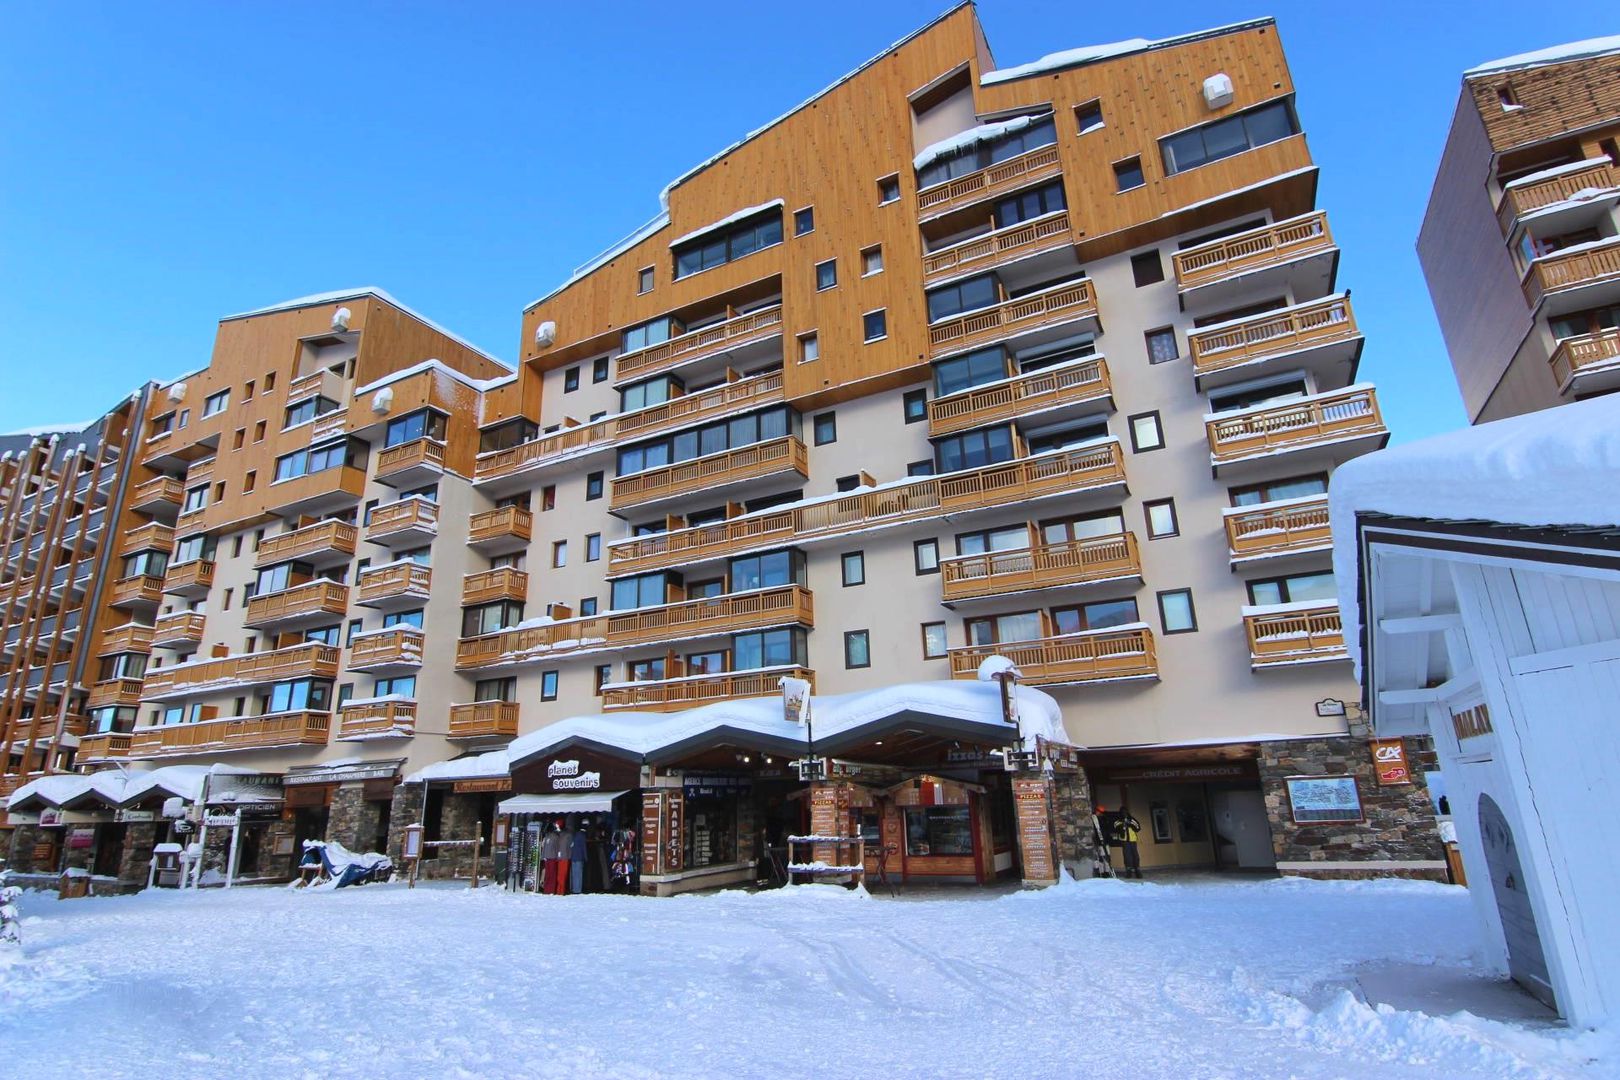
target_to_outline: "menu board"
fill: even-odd
[[[1042,777],[1014,778],[1013,789],[1017,827],[1022,858],[1024,880],[1035,882],[1052,882],[1058,879],[1050,825],[1051,794],[1049,782]]]

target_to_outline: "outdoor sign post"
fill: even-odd
[[[417,877],[418,867],[421,858],[423,826],[419,824],[413,824],[405,828],[402,846],[402,857],[409,863],[408,887],[414,889]]]
[[[242,811],[239,806],[232,816],[230,849],[228,858],[225,888],[232,888],[239,864],[240,843],[242,822]]]

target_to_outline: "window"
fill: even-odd
[[[1037,640],[1045,634],[1040,611],[1029,611],[968,619],[964,621],[964,629],[968,645],[989,645],[1008,642]]]
[[[1098,601],[1076,606],[1051,609],[1052,633],[1065,634],[1088,630],[1097,630],[1137,623],[1140,617],[1135,599],[1126,599]]]
[[[601,557],[601,534],[593,533],[585,536],[585,562],[598,561]]]
[[[462,637],[472,637],[493,633],[509,628],[523,620],[523,605],[513,601],[497,601],[492,603],[463,609]]]
[[[564,374],[564,393],[571,393],[577,391],[580,385],[580,368],[577,366],[567,368]]]
[[[914,568],[917,575],[935,574],[939,572],[939,552],[937,539],[930,538],[914,541]]]
[[[886,308],[863,314],[863,326],[864,340],[869,343],[887,337],[886,322]]]
[[[188,426],[190,413],[190,409],[181,409],[178,418],[178,428],[183,429]]]
[[[870,666],[869,631],[865,630],[845,632],[843,636],[844,652],[844,664],[847,669],[866,668]]]
[[[1108,437],[1107,419],[1099,414],[1069,422],[1057,424],[1028,433],[1028,453],[1034,455],[1081,445]]]
[[[595,616],[598,612],[599,606],[599,602],[596,596],[581,598],[579,605],[579,616],[584,617]]]
[[[930,323],[955,316],[967,311],[982,309],[995,305],[998,299],[995,275],[987,274],[959,281],[927,292],[928,316]]]
[[[1273,605],[1313,601],[1336,602],[1338,595],[1334,577],[1331,571],[1296,574],[1275,578],[1252,581],[1247,584],[1250,601],[1252,605]]]
[[[593,361],[592,383],[600,383],[605,381],[609,378],[610,368],[610,362],[609,357],[599,357]]]
[[[640,350],[667,341],[673,333],[679,333],[679,329],[667,315],[644,323],[629,327],[621,331],[621,352],[626,353]]]
[[[1179,524],[1173,499],[1161,499],[1143,503],[1149,539],[1155,539],[1173,537],[1179,535]]]
[[[194,512],[205,508],[208,504],[208,485],[204,484],[186,490],[181,513],[185,514]]]
[[[691,600],[715,598],[724,594],[725,588],[725,582],[723,578],[716,578],[698,582],[689,582],[687,588],[687,599]]]
[[[381,624],[383,628],[408,627],[422,629],[424,625],[424,609],[414,609],[409,611],[392,612],[385,614]]]
[[[1074,114],[1076,121],[1078,134],[1084,134],[1100,129],[1105,125],[1099,100],[1093,100],[1074,107]]]
[[[673,248],[675,277],[679,279],[735,260],[781,242],[784,236],[781,209],[774,207],[722,229],[709,230],[699,237]]]
[[[860,551],[842,553],[841,559],[842,585],[848,587],[861,585],[865,583],[864,552]]]
[[[351,645],[356,635],[362,631],[363,625],[363,619],[353,619],[348,622],[345,633],[345,644]]]
[[[672,582],[671,576],[661,571],[614,580],[609,587],[612,610],[623,611],[666,604],[668,590]]]
[[[265,374],[263,378],[264,388],[265,392],[267,393],[273,390],[276,384],[276,373],[272,371]]]
[[[926,389],[919,388],[905,393],[903,397],[903,413],[905,424],[911,424],[926,421],[928,414]]]
[[[794,211],[794,236],[801,236],[814,231],[814,212],[813,207],[805,207]]]
[[[835,487],[838,492],[850,492],[861,486],[862,480],[861,476],[856,474],[836,478]]]
[[[284,429],[294,427],[341,408],[339,403],[326,397],[317,395],[289,406],[284,411]],[[256,430],[255,442],[263,438],[263,421]]]
[[[229,390],[222,390],[208,396],[205,400],[202,416],[206,418],[224,411],[228,407],[229,399]]]
[[[861,250],[862,270],[863,276],[870,276],[882,272],[884,268],[883,255],[881,244]]]
[[[921,625],[921,632],[923,648],[923,656],[924,660],[939,659],[945,657],[947,653],[947,630],[945,622],[929,622]]]
[[[233,437],[233,449],[238,450],[242,449],[245,442],[246,432],[246,428],[239,428],[235,430]]]
[[[804,631],[796,629],[775,630],[735,635],[732,639],[736,670],[750,670],[759,668],[806,664],[806,652]]]
[[[1159,413],[1155,411],[1129,416],[1128,422],[1133,452],[1140,453],[1164,448],[1165,444],[1163,436]]]
[[[687,676],[723,673],[726,669],[726,658],[727,654],[725,650],[713,650],[703,652],[687,654],[685,658],[686,664],[686,672]]]
[[[213,497],[216,502],[223,501],[226,490],[226,482],[222,480],[215,483]]]
[[[1017,224],[1064,210],[1066,202],[1061,181],[1055,181],[1040,187],[1019,193],[996,201],[992,209],[996,229],[1005,229]]]
[[[420,410],[390,421],[386,427],[384,443],[385,447],[392,447],[425,438],[443,442],[445,435],[446,419],[443,414],[427,410]]]
[[[1122,193],[1145,185],[1145,180],[1139,157],[1133,157],[1113,164],[1113,169],[1116,179],[1116,190]]]
[[[624,476],[781,438],[799,432],[798,414],[787,406],[776,406],[708,423],[698,428],[680,431],[672,435],[631,444],[620,449],[616,459],[617,476]]]
[[[880,206],[900,200],[901,190],[898,174],[878,179],[879,199]]]
[[[763,554],[738,557],[731,560],[729,566],[732,591],[743,591],[804,583],[804,557],[801,552],[781,550]]]
[[[611,681],[611,674],[612,670],[610,665],[599,665],[594,668],[594,691],[599,697],[602,693],[603,687]]]
[[[222,599],[222,610],[230,610],[234,590],[231,588],[225,588]]]
[[[255,443],[262,442],[266,436],[267,422],[263,420],[260,420],[255,423],[253,440]]]
[[[1289,478],[1264,482],[1230,489],[1229,495],[1232,507],[1253,506],[1281,500],[1324,494],[1328,491],[1328,479],[1326,473],[1307,476]]]
[[[1139,288],[1164,281],[1164,272],[1162,260],[1157,249],[1132,255],[1131,263],[1135,286]]]
[[[355,465],[360,459],[359,445],[349,439],[293,452],[277,459],[275,480],[279,482],[301,476],[314,474],[334,468]]]
[[[1191,590],[1183,588],[1174,590],[1161,591],[1156,594],[1162,630],[1166,634],[1194,632],[1198,629]]]
[[[907,477],[919,477],[934,475],[934,462],[926,459],[907,463]]]
[[[556,701],[558,696],[559,672],[554,669],[541,672],[541,701]]]
[[[302,711],[327,711],[332,687],[331,683],[306,679],[274,684],[270,689],[267,712],[284,713]]]
[[[627,680],[633,682],[639,682],[659,680],[665,678],[665,663],[663,658],[650,658],[652,659],[633,660],[627,662]]]
[[[650,266],[642,268],[638,271],[638,294],[646,294],[653,290],[655,281],[655,268]]]
[[[416,677],[412,675],[391,677],[379,677],[374,680],[373,693],[375,697],[397,696],[409,699],[414,699],[416,695]]]
[[[837,442],[836,412],[826,412],[815,416],[813,420],[813,437],[814,445],[823,445]]]
[[[1163,327],[1145,332],[1145,339],[1147,355],[1151,364],[1157,364],[1172,361],[1179,357],[1176,335],[1173,327]]]
[[[252,492],[255,487],[257,474],[256,470],[250,470],[245,473],[242,489],[244,493]]]
[[[1009,371],[1004,351],[999,346],[983,349],[936,363],[934,367],[935,397],[944,397],[985,383],[1007,378]]]
[[[996,138],[973,142],[936,156],[917,171],[918,187],[925,188],[976,172],[991,165],[1006,161],[1056,141],[1055,123],[1050,115],[1038,117],[1014,118],[1025,121],[1022,125]]]
[[[798,340],[799,346],[799,363],[807,363],[819,359],[819,346],[818,335],[813,332],[799,336]]]
[[[1265,404],[1278,403],[1305,397],[1307,393],[1306,382],[1301,378],[1291,378],[1256,387],[1211,394],[1209,400],[1211,413],[1225,413]]]
[[[945,473],[991,465],[1012,459],[1015,453],[1010,425],[1000,425],[995,427],[971,431],[938,440],[935,445],[935,460],[939,471]]]
[[[816,287],[819,292],[836,286],[837,278],[836,259],[817,263],[815,267],[816,279]]]
[[[516,677],[503,677],[499,678],[478,680],[475,684],[474,701],[510,701],[516,699]]]
[[[604,491],[604,474],[601,470],[587,474],[586,481],[586,489],[585,498],[587,502],[602,499]]]
[[[252,380],[248,380],[244,386],[244,400],[250,400],[254,395],[256,383]]]
[[[559,540],[552,543],[552,554],[551,565],[555,568],[560,568],[565,566],[567,562],[568,542],[564,540]]]
[[[926,806],[905,808],[906,855],[911,856],[971,856],[974,852],[972,809],[966,806]]]
[[[994,552],[1025,549],[1029,547],[1030,535],[1027,527],[1021,524],[960,534],[956,538],[956,551],[959,556],[968,556],[986,554]]]
[[[556,504],[556,490],[555,485],[549,484],[543,487],[541,491],[540,508],[543,511],[549,511],[554,509]],[[587,494],[589,491],[589,485],[587,485]]]
[[[1291,107],[1285,99],[1277,101],[1169,136],[1159,140],[1166,174],[1173,175],[1263,145],[1284,139],[1298,133],[1298,126]]]

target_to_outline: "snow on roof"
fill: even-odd
[[[207,778],[211,775],[257,775],[256,770],[216,763],[211,765],[170,765],[129,776],[118,801],[127,807],[158,792],[194,803],[201,799]]]
[[[107,771],[88,775],[65,773],[42,776],[18,788],[10,797],[7,807],[19,807],[29,798],[37,798],[51,806],[59,807],[76,801],[92,793],[111,805],[120,801],[126,782],[125,774],[117,771]]]
[[[984,123],[928,145],[914,155],[914,169],[921,170],[938,158],[949,155],[981,142],[987,142],[1027,127],[1036,121],[1048,118],[1051,113],[1044,113],[1039,116],[1020,116],[1001,121]]]
[[[1486,62],[1464,72],[1465,78],[1549,65],[1579,59],[1591,58],[1620,52],[1620,35],[1586,39]]]
[[[389,304],[429,327],[489,360],[509,369],[511,365],[401,302],[379,287],[373,286],[362,286],[300,297],[263,307],[222,317],[221,322],[353,299],[372,297]]]
[[[40,437],[71,432],[80,432],[96,424],[97,420],[75,421],[58,424],[19,429],[0,434],[0,438],[9,437]]]
[[[781,208],[786,200],[780,198],[776,198],[767,202],[738,210],[717,221],[691,231],[669,242],[671,248],[720,229],[758,213],[774,208]]]
[[[1330,509],[1334,549],[1334,566],[1346,623],[1346,640],[1359,667],[1359,629],[1356,515],[1369,512],[1436,520],[1471,520],[1523,526],[1620,527],[1620,419],[1620,396],[1605,396],[1487,423],[1379,451],[1353,460],[1335,469],[1330,482]]]
[[[990,85],[1096,62],[1130,54],[1184,43],[1198,39],[1274,24],[1270,17],[1240,22],[1200,31],[1159,39],[1133,38],[1115,42],[1074,48],[1049,54],[1029,63],[983,73],[980,80],[981,85]]]
[[[353,396],[356,400],[383,387],[426,371],[433,371],[451,378],[481,392],[486,392],[516,380],[516,372],[490,379],[478,379],[449,366],[437,359],[429,359],[380,377],[354,391]]]
[[[1598,156],[1544,169],[1515,179],[1502,185],[1505,191],[1536,183],[1562,175],[1584,170],[1596,165],[1606,165],[1611,163],[1606,156]]]
[[[508,776],[509,767],[509,749],[502,749],[433,763],[405,777],[403,782],[412,784],[435,780],[454,780],[477,779]]]

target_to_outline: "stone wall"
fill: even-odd
[[[340,785],[334,794],[329,809],[329,816],[325,839],[342,845],[356,852],[370,852],[375,845],[380,816],[381,803],[365,800],[363,783],[356,782]]]
[[[1082,770],[1074,773],[1054,773],[1053,798],[1058,858],[1071,875],[1078,879],[1092,876],[1097,850],[1094,821],[1094,812],[1089,779]]]
[[[1259,760],[1262,788],[1271,825],[1274,850],[1282,872],[1317,877],[1347,878],[1402,877],[1445,881],[1444,853],[1423,773],[1435,767],[1435,757],[1426,740],[1406,739],[1407,761],[1414,783],[1379,786],[1367,738],[1352,735],[1264,743]],[[1365,820],[1358,823],[1295,823],[1292,817],[1285,779],[1297,776],[1347,776],[1355,777]],[[1321,863],[1320,869],[1300,864]]]
[[[60,830],[48,830],[32,825],[17,825],[11,831],[11,838],[6,866],[17,873],[51,873],[56,871],[55,858],[60,852]],[[53,840],[53,859],[51,864],[35,864],[34,849],[39,842]]]
[[[423,799],[423,785],[401,783],[394,788],[391,806],[389,833],[386,853],[400,871],[404,871],[403,848],[404,829],[410,825],[420,823]]]
[[[144,889],[150,873],[152,854],[160,829],[166,831],[167,823],[131,823],[125,826],[123,845],[120,858],[118,876],[120,888],[129,891]]]

